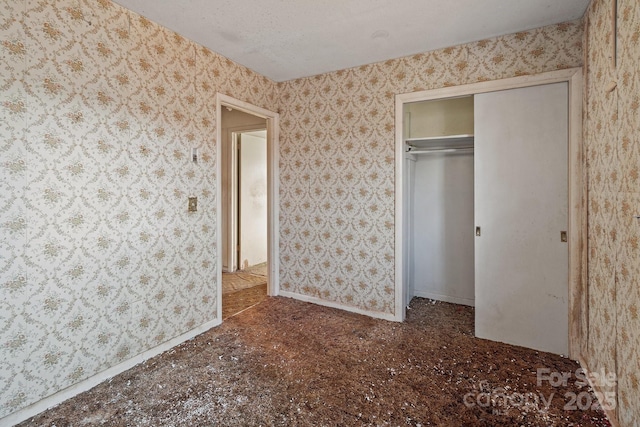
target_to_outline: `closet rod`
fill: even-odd
[[[430,149],[426,148],[420,148],[408,147],[406,152],[412,154],[427,154],[442,153],[465,152],[473,152],[475,147],[471,146],[469,147],[443,148],[434,148]]]

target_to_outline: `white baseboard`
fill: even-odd
[[[140,363],[166,351],[222,323],[221,319],[215,319],[179,336],[118,364],[82,381],[30,405],[18,411],[8,415],[0,419],[0,426],[12,426],[28,419],[81,393],[87,391],[106,380],[115,376],[127,370]]]
[[[470,306],[475,307],[475,301],[474,299],[449,296],[431,292],[425,291],[414,291],[414,296],[424,298],[446,302],[450,303]]]
[[[290,298],[323,306],[329,307],[364,315],[375,318],[391,321],[400,321],[392,314],[363,310],[356,307],[349,306],[329,301],[323,300],[319,298],[280,290],[279,296]]]

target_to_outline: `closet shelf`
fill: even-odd
[[[468,134],[458,135],[418,138],[410,138],[405,140],[406,147],[406,151],[411,153],[444,152],[463,151],[461,150],[469,151],[473,149],[474,145],[474,135]]]

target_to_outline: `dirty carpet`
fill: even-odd
[[[579,367],[575,362],[559,356],[475,338],[473,334],[473,308],[414,298],[405,323],[399,324],[275,296],[225,321],[222,325],[141,364],[21,424],[25,426],[357,426],[609,426],[588,386],[579,384],[573,374],[565,384],[538,383],[537,368],[549,372],[574,372]],[[579,409],[570,406],[572,394],[592,403]]]

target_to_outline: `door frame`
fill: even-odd
[[[223,262],[222,245],[222,154],[221,146],[222,142],[222,108],[229,107],[261,118],[266,119],[267,139],[267,193],[268,201],[267,206],[268,216],[267,220],[268,226],[267,234],[268,244],[267,266],[268,272],[268,296],[275,296],[279,294],[279,196],[279,114],[221,93],[216,93],[216,192],[217,196],[216,213],[216,238],[218,255],[217,260],[217,312],[218,320],[222,321],[222,266]]]
[[[489,92],[564,82],[568,83],[569,96],[568,133],[568,206],[569,258],[568,297],[569,357],[576,360],[580,358],[581,315],[583,307],[582,293],[587,279],[586,260],[587,228],[584,201],[586,197],[586,182],[583,177],[584,162],[582,140],[582,67],[537,74],[435,89],[395,95],[395,157],[396,161],[395,188],[395,309],[394,316],[396,321],[403,321],[406,313],[404,302],[404,295],[407,284],[405,274],[405,256],[403,247],[408,238],[407,229],[404,218],[404,188],[407,170],[404,149],[403,134],[404,104],[416,102],[465,96]]]

